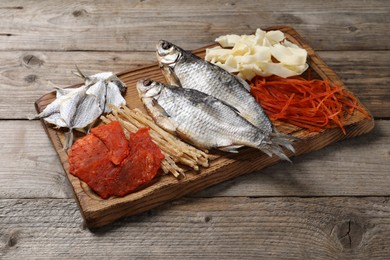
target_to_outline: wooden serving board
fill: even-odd
[[[250,148],[244,149],[237,154],[217,153],[213,158],[208,168],[204,168],[199,172],[188,172],[185,178],[178,180],[170,175],[164,175],[157,178],[147,187],[123,197],[114,197],[104,200],[99,197],[83,182],[69,173],[68,157],[67,152],[63,150],[64,132],[53,127],[41,120],[45,129],[57,152],[71,184],[77,201],[87,226],[93,228],[102,226],[123,217],[143,212],[167,202],[181,197],[187,194],[196,192],[229,179],[267,167],[279,161],[276,157],[269,157],[261,152]],[[294,126],[278,122],[273,122],[280,132],[292,134],[303,139],[295,144],[296,154],[287,153],[290,157],[320,149],[328,145],[344,139],[360,135],[369,132],[374,126],[374,119],[364,117],[360,112],[356,112],[344,122],[347,132],[345,136],[339,128],[327,129],[318,133],[310,133]],[[310,67],[312,77],[327,79],[340,86],[344,86],[340,79],[336,75],[298,34],[295,30],[289,27],[273,27],[266,30],[280,30],[284,32],[289,40],[306,49],[308,53],[308,63]],[[135,83],[139,80],[146,78],[165,82],[156,61],[155,64],[122,72],[117,75],[129,86],[125,97],[129,108],[139,108],[145,111],[135,88]],[[55,97],[55,92],[44,95],[34,103],[39,114]],[[204,57],[206,47],[193,51],[199,56]]]

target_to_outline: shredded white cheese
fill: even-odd
[[[246,80],[250,80],[257,75],[264,76],[277,75],[283,77],[293,76],[302,74],[308,68],[307,59],[307,54],[306,50],[301,48],[287,40],[283,32],[279,31],[269,31],[267,32],[257,29],[255,35],[226,35],[218,37],[216,41],[222,46],[206,49],[206,55],[205,59],[219,66],[232,73],[238,73],[237,75]]]

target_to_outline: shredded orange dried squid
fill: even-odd
[[[366,117],[370,117],[367,111],[360,106],[354,96],[343,88],[327,80],[307,80],[301,77],[283,78],[274,75],[266,78],[257,76],[251,81],[251,93],[263,108],[271,120],[278,120],[286,122],[311,131],[319,131],[322,129],[332,127],[336,125],[340,127],[345,135],[346,131],[343,125],[347,115],[351,115],[355,109],[360,111]]]

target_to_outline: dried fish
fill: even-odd
[[[157,57],[160,66],[165,77],[170,84],[180,86],[184,88],[188,88],[195,89],[217,98],[237,109],[241,116],[263,131],[271,133],[274,130],[272,124],[263,110],[249,92],[250,88],[249,84],[240,78],[211,63],[210,63],[187,51],[167,41],[161,40],[157,45]]]
[[[224,102],[212,96],[194,89],[179,88],[175,86],[165,85],[156,81],[146,80],[137,82],[137,89],[144,105],[155,121],[155,123],[169,132],[174,132],[184,140],[186,140],[199,148],[211,149],[212,148],[217,148],[224,151],[236,153],[238,148],[245,146],[256,148],[271,156],[275,154],[282,159],[290,161],[280,146],[290,146],[290,138],[263,131],[252,124],[240,115],[237,110]]]
[[[73,142],[73,129],[82,132],[88,133],[90,128],[92,127],[99,116],[104,113],[111,112],[111,108],[109,105],[121,106],[127,104],[121,93],[126,91],[126,86],[116,75],[111,72],[103,72],[90,76],[86,76],[77,68],[78,72],[76,74],[84,79],[85,83],[81,87],[75,88],[65,88],[67,89],[56,88],[56,99],[51,103],[38,115],[32,118],[38,118],[43,119],[47,122],[54,125],[58,128],[68,128],[69,130],[66,134],[66,141],[63,148],[69,149]]]
[[[238,114],[244,118],[267,135],[278,136],[273,140],[291,151],[295,152],[294,148],[289,140],[295,139],[290,136],[286,136],[278,132],[262,108],[250,93],[250,87],[248,83],[242,79],[215,65],[206,61],[195,55],[167,41],[161,40],[157,45],[157,57],[159,64],[166,79],[170,84],[188,89],[195,89],[212,96],[218,99],[234,108]]]

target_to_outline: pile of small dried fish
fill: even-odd
[[[51,103],[38,115],[32,118],[39,118],[43,119],[47,122],[54,125],[58,128],[68,128],[69,130],[66,136],[66,141],[63,148],[67,149],[70,148],[73,142],[73,129],[79,131],[87,133],[102,113],[106,113],[111,111],[110,104],[118,106],[127,104],[122,95],[126,89],[125,84],[115,75],[111,72],[104,72],[89,76],[85,76],[78,70],[77,75],[83,78],[86,82],[81,87],[75,88],[56,88],[56,99]]]

